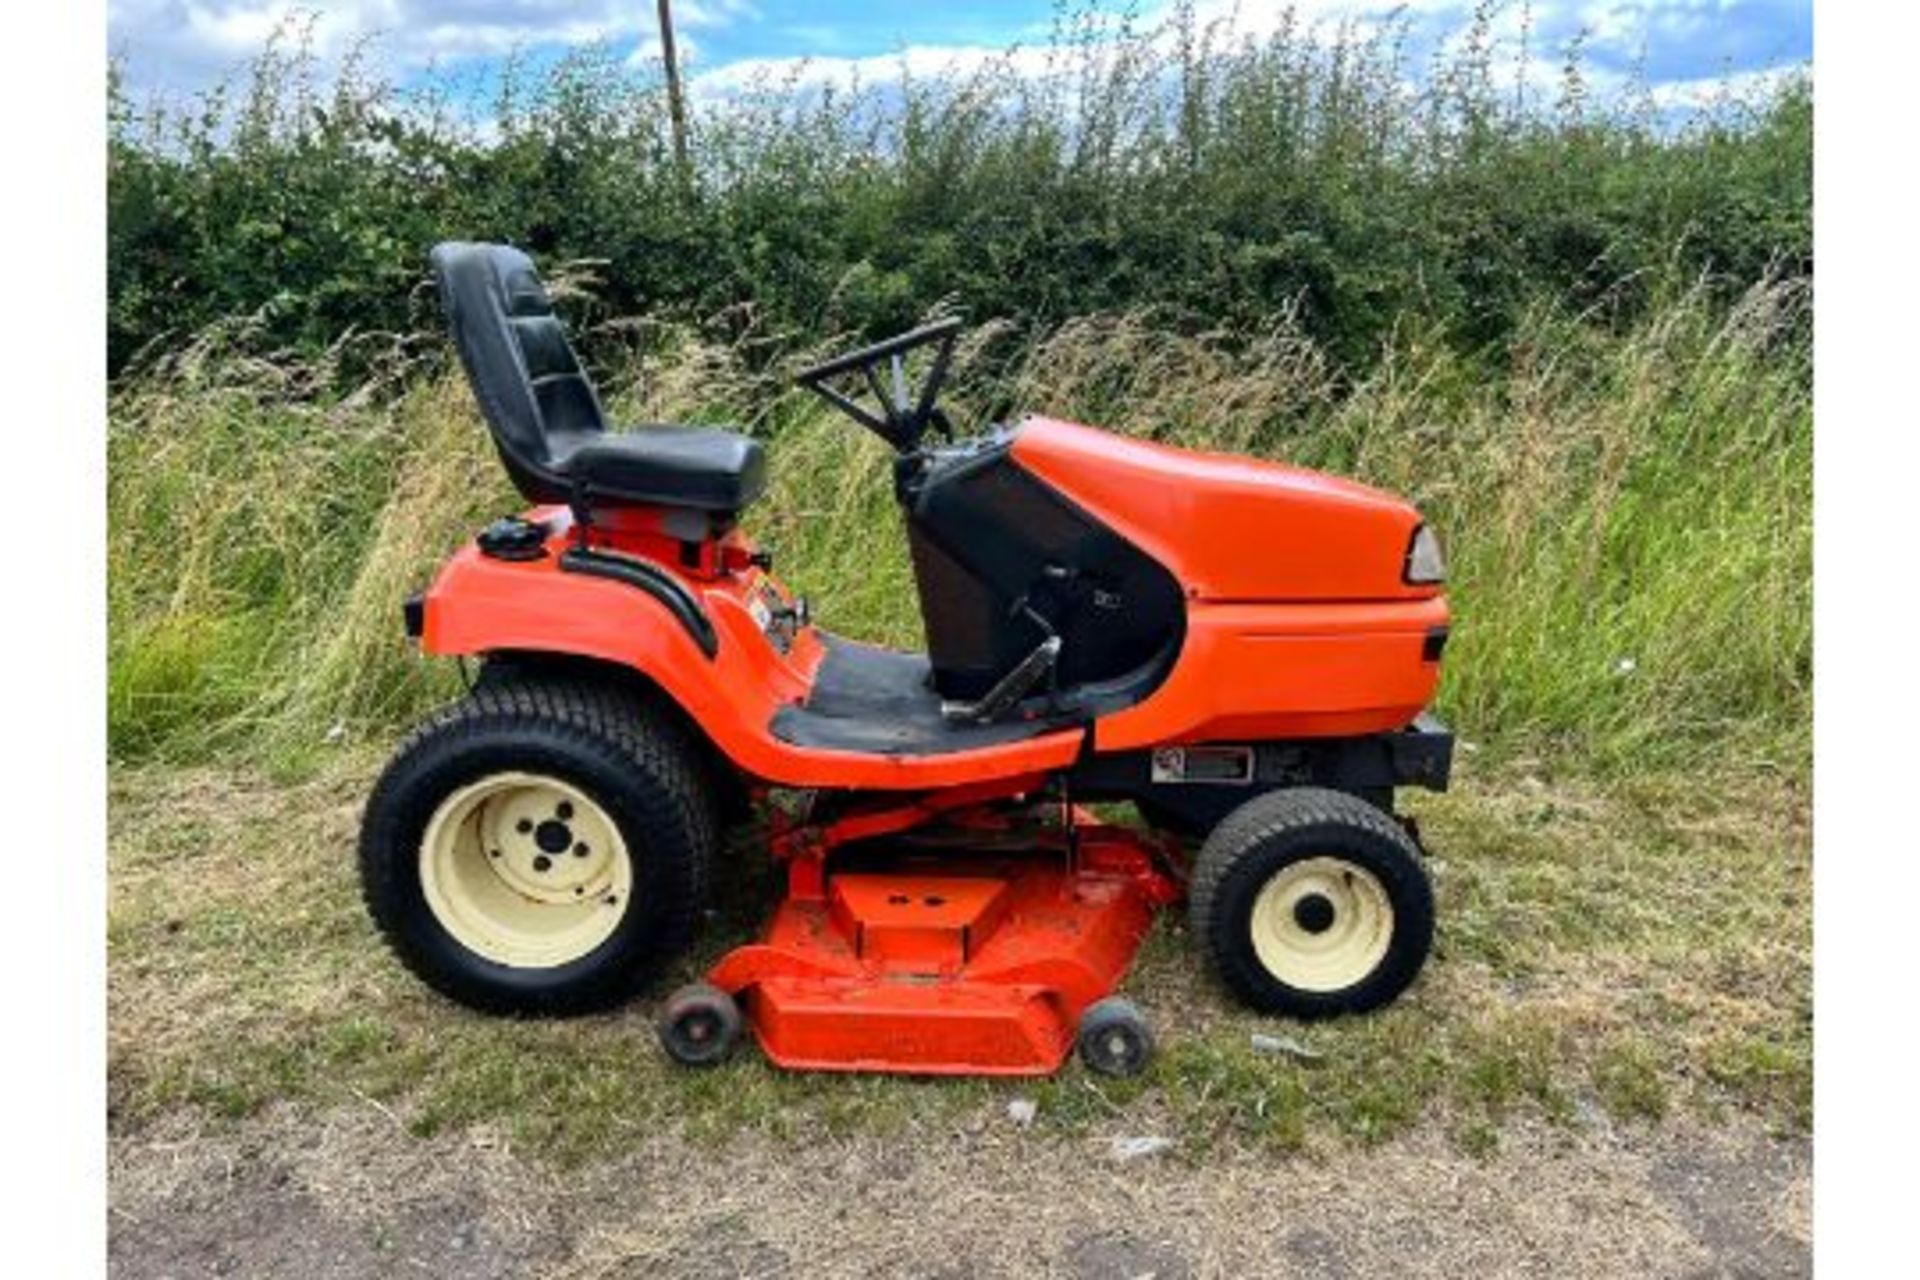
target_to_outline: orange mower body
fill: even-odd
[[[1154,1045],[1142,1013],[1115,995],[1157,910],[1184,898],[1228,987],[1253,1006],[1304,1016],[1360,1011],[1397,996],[1419,968],[1431,938],[1431,897],[1410,826],[1394,812],[1395,788],[1446,786],[1453,740],[1428,714],[1450,625],[1436,542],[1410,504],[1362,485],[1269,461],[1181,450],[1040,416],[963,438],[936,408],[954,326],[925,329],[804,371],[800,379],[897,448],[895,472],[929,644],[926,654],[897,653],[823,631],[742,524],[766,466],[760,443],[721,430],[675,427],[611,434],[524,257],[498,246],[451,245],[435,258],[457,341],[507,468],[534,505],[455,553],[406,615],[424,653],[482,661],[481,685],[404,748],[370,802],[361,860],[376,918],[405,961],[438,989],[481,1008],[564,1013],[620,999],[683,947],[726,831],[755,808],[787,889],[761,938],[733,949],[661,1014],[662,1043],[682,1062],[715,1062],[749,1025],[770,1061],[791,1068],[997,1074],[1052,1073],[1076,1046],[1093,1070],[1141,1070]],[[907,353],[938,347],[918,399],[905,386]],[[1096,819],[1086,803],[1133,802],[1143,826]],[[864,371],[877,411],[840,389]]]

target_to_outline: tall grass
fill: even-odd
[[[967,419],[1016,406],[1083,419],[1133,434],[1336,469],[1408,495],[1446,534],[1457,619],[1441,707],[1476,745],[1603,768],[1707,759],[1799,768],[1810,726],[1811,418],[1806,288],[1793,279],[1758,284],[1728,310],[1703,287],[1670,295],[1617,333],[1563,308],[1531,308],[1499,363],[1502,375],[1421,329],[1404,327],[1357,385],[1290,314],[1235,332],[1185,337],[1144,311],[1088,316],[1037,332],[991,325],[969,339],[953,401]],[[110,430],[111,746],[124,757],[260,752],[276,760],[305,758],[337,738],[387,734],[455,687],[451,672],[424,667],[402,637],[397,603],[485,518],[517,508],[461,382],[392,365],[390,383],[341,396],[326,365],[238,358],[210,338],[117,391]],[[749,520],[830,628],[905,645],[918,639],[911,582],[880,442],[790,390],[751,342],[717,346],[690,329],[651,325],[644,352],[617,371],[614,409],[629,420],[733,420],[772,438],[773,486]]]
[[[1611,768],[1656,759],[1804,763],[1811,636],[1811,83],[1804,76],[1758,98],[1676,118],[1642,86],[1601,99],[1573,52],[1556,92],[1513,94],[1486,5],[1444,58],[1410,67],[1405,20],[1318,37],[1293,24],[1253,41],[1176,8],[1170,26],[1147,31],[1064,8],[1050,40],[962,75],[835,90],[766,82],[700,105],[691,174],[672,165],[657,84],[592,49],[535,74],[508,69],[483,104],[445,76],[401,92],[356,59],[324,81],[295,38],[272,44],[240,80],[183,107],[110,96],[109,221],[111,745],[123,758],[245,752],[295,760],[337,739],[388,733],[456,685],[409,655],[396,606],[481,520],[516,506],[445,348],[421,261],[435,239],[511,239],[562,271],[566,306],[628,419],[739,422],[772,441],[775,484],[752,521],[832,627],[902,644],[916,640],[913,595],[880,445],[787,387],[781,376],[808,353],[945,310],[973,316],[955,401],[975,422],[1036,408],[1144,435],[1349,472],[1415,499],[1448,537],[1458,620],[1442,702],[1473,742]]]

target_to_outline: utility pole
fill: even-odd
[[[687,122],[676,51],[672,21],[670,0],[657,0],[657,10],[667,93],[672,141],[676,166],[684,182],[690,178],[687,138]]]

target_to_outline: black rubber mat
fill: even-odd
[[[805,705],[781,708],[770,724],[774,736],[792,745],[888,755],[936,755],[1017,741],[1073,726],[1053,719],[1014,720],[983,725],[953,724],[942,715],[940,699],[928,684],[929,664],[925,655],[903,653],[826,635],[827,652]]]

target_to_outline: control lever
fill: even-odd
[[[1051,634],[976,702],[942,702],[942,715],[951,722],[982,724],[991,722],[1013,707],[1043,679],[1051,673],[1063,645],[1062,637]]]
[[[810,602],[803,596],[795,598],[793,604],[774,608],[770,612],[770,616],[775,622],[790,623],[795,630],[803,629],[811,623]]]

